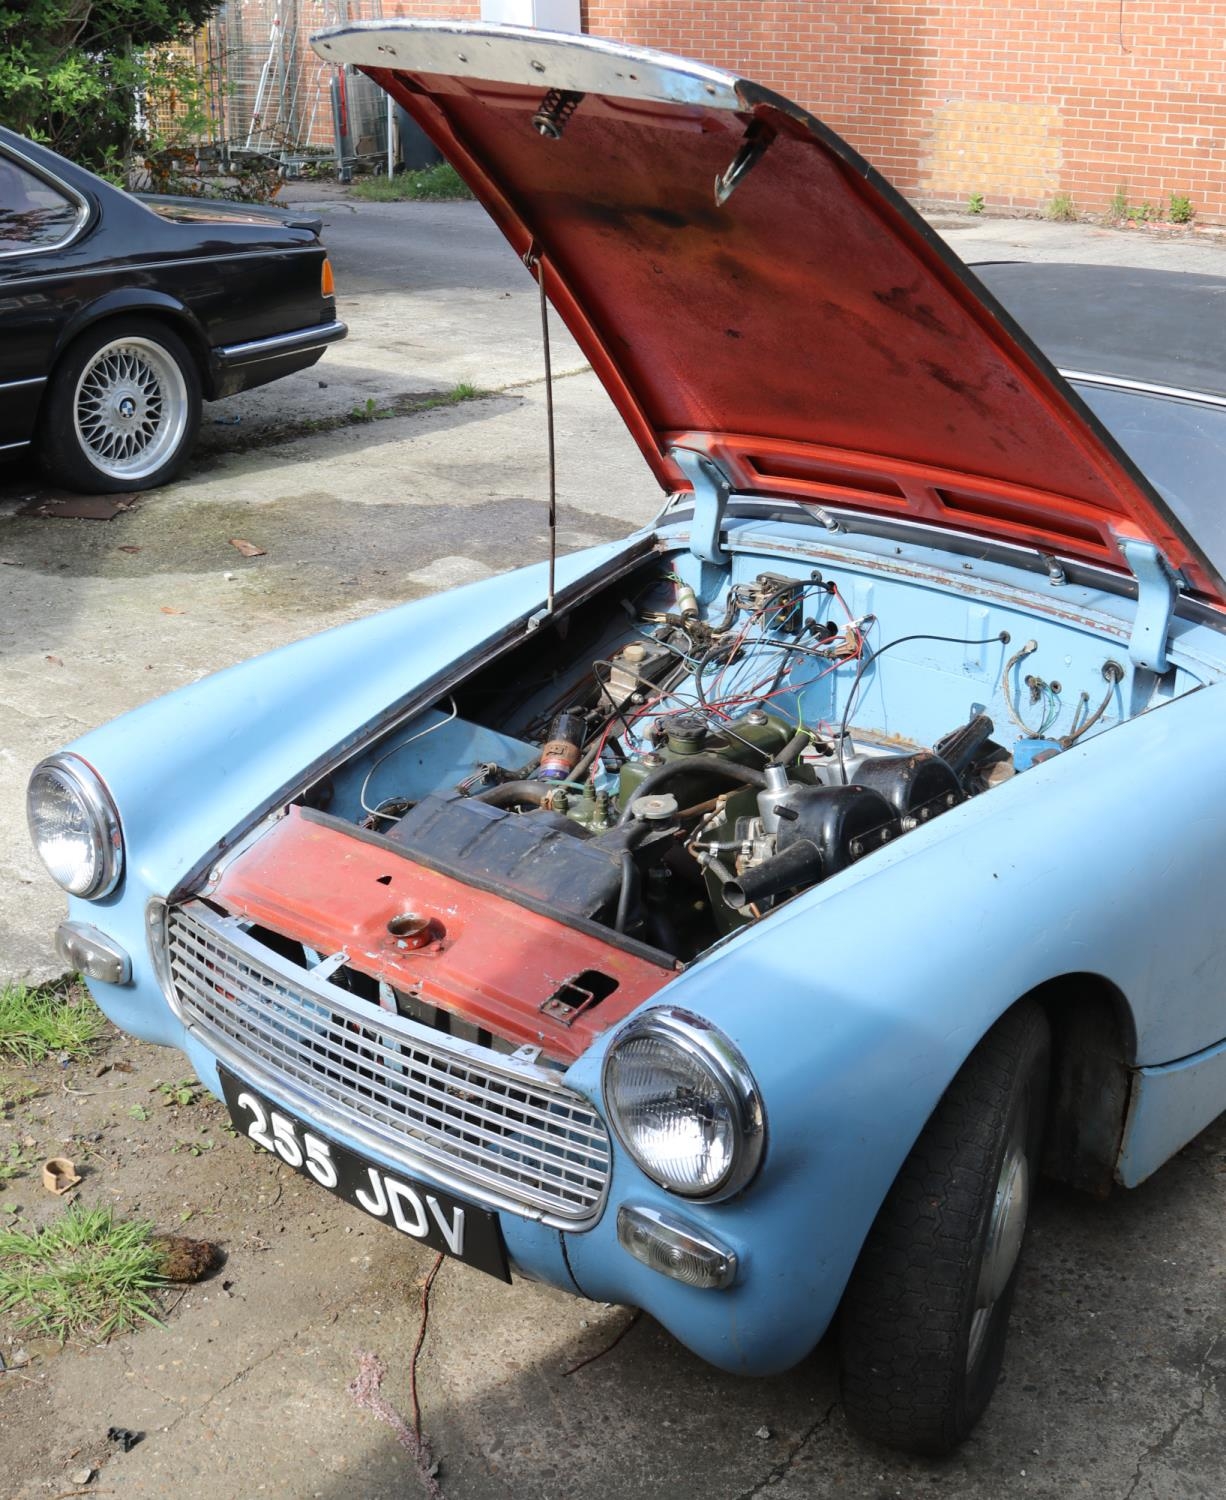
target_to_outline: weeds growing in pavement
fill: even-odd
[[[1170,203],[1169,218],[1173,224],[1188,224],[1194,219],[1195,210],[1189,196],[1172,192],[1170,196]]]
[[[375,175],[355,179],[350,188],[351,195],[365,201],[384,202],[407,201],[445,201],[469,199],[473,196],[467,186],[449,163],[442,162],[429,167],[400,173],[390,178]]]
[[[63,1341],[75,1335],[101,1340],[145,1322],[158,1324],[155,1292],[165,1283],[159,1272],[163,1254],[153,1242],[153,1227],[149,1222],[117,1220],[109,1208],[86,1208],[78,1202],[42,1230],[0,1229],[0,1312],[14,1315],[18,1327]]]
[[[70,985],[29,986],[8,983],[0,992],[0,1056],[14,1059],[26,1065],[40,1062],[50,1055],[66,1055],[76,1059],[87,1057],[104,1028],[104,1018],[82,987],[75,982]]]

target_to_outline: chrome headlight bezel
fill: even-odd
[[[86,900],[98,900],[110,894],[118,884],[124,870],[124,842],[121,820],[107,786],[88,763],[74,753],[62,752],[43,759],[32,771],[27,786],[27,820],[32,843],[55,882],[70,894]],[[85,815],[85,830],[92,852],[91,878],[84,884],[59,879],[45,857],[35,814],[36,789],[40,780],[57,778]]]
[[[693,1201],[720,1202],[735,1196],[749,1185],[760,1168],[766,1145],[766,1118],[760,1091],[740,1052],[722,1032],[700,1017],[678,1008],[660,1008],[642,1014],[615,1036],[606,1053],[602,1073],[602,1094],[608,1120],[619,1142],[647,1177],[670,1193]],[[702,1069],[719,1090],[728,1106],[735,1141],[728,1167],[716,1182],[685,1187],[663,1179],[638,1149],[623,1120],[616,1095],[615,1072],[618,1052],[629,1042],[646,1037],[676,1048],[686,1061]]]

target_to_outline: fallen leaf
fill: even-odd
[[[125,544],[120,546],[118,550],[122,551],[129,554],[137,554],[142,551],[142,547],[138,545]]]
[[[182,615],[184,612],[180,609],[166,605],[160,607],[162,613],[169,615]]]
[[[240,538],[230,538],[230,544],[245,557],[250,558],[266,555],[266,551],[250,542]]]

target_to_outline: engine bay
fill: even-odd
[[[380,1006],[479,1044],[509,1051],[525,1044],[562,1063],[700,955],[892,843],[1201,680],[1186,662],[1159,676],[1128,665],[1127,644],[1073,615],[1022,607],[1015,593],[986,598],[879,569],[782,568],[771,553],[746,554],[716,581],[687,554],[640,561],[555,616],[506,641],[323,774],[229,861],[205,896],[283,957]]]
[[[622,942],[634,942],[682,964],[800,893],[992,786],[1058,753],[1122,715],[1125,669],[1097,645],[1097,680],[1073,693],[1027,669],[1040,647],[997,623],[998,611],[962,609],[963,628],[910,631],[883,642],[877,616],[848,596],[836,577],[763,568],[729,583],[714,607],[704,607],[682,574],[650,564],[609,595],[600,596],[464,681],[378,749],[309,795],[307,804],[356,823],[417,862]],[[932,738],[871,725],[887,718],[870,699],[889,692],[883,667],[918,652],[954,662],[942,675],[991,688],[942,710],[935,682],[928,709],[948,716]]]

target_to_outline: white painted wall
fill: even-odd
[[[550,30],[579,33],[581,29],[579,0],[481,0],[481,20]]]

